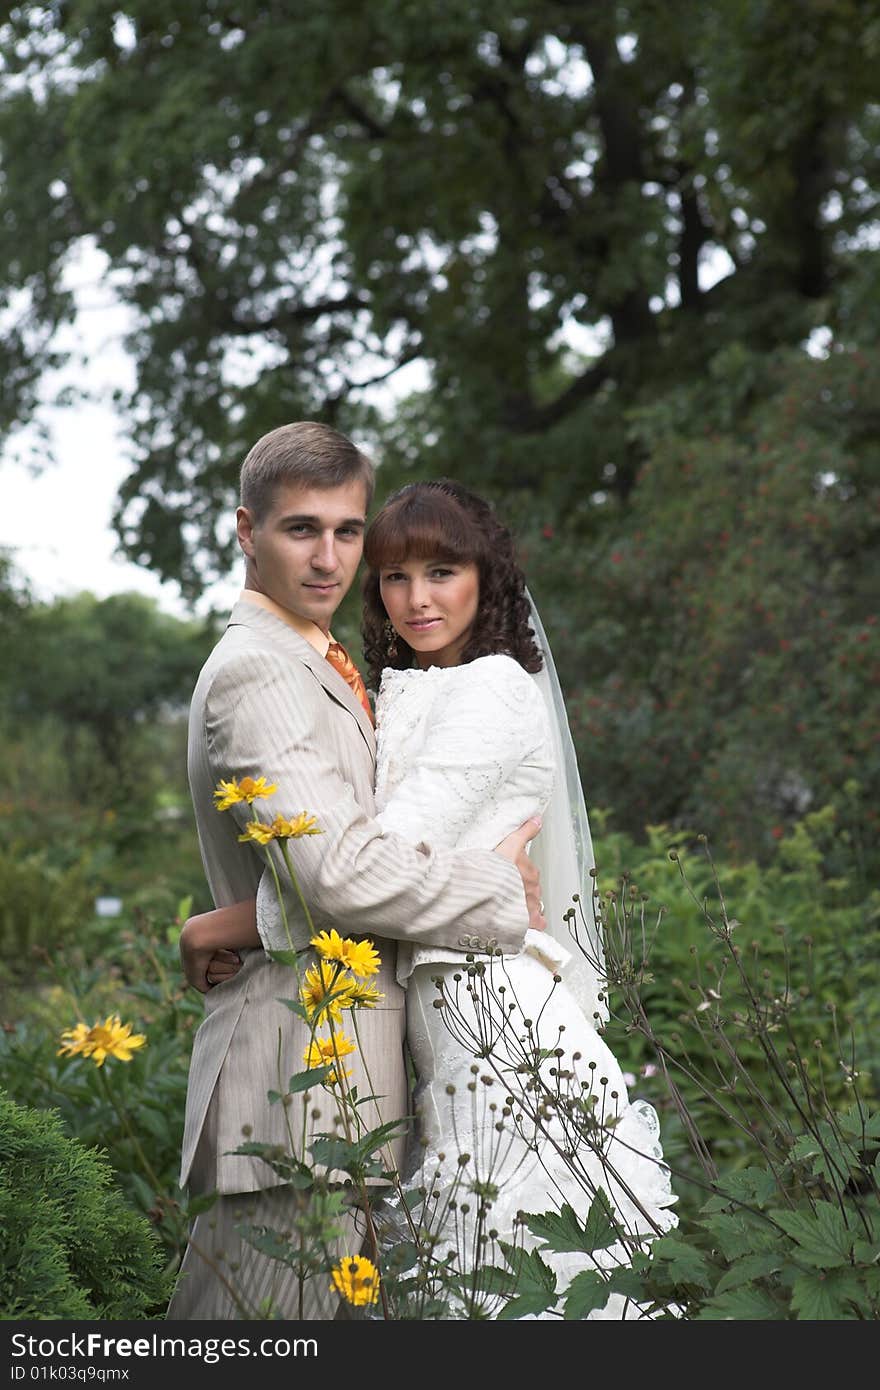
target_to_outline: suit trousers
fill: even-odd
[[[330,1320],[347,1315],[347,1307],[332,1287],[328,1268],[301,1279],[298,1270],[255,1249],[234,1229],[240,1225],[265,1226],[278,1233],[291,1229],[295,1198],[290,1188],[282,1185],[258,1191],[218,1196],[213,1206],[195,1219],[166,1316],[169,1321],[216,1320]],[[216,1165],[216,1096],[211,1102],[191,1172],[189,1190],[192,1195],[204,1195],[214,1190],[212,1175]],[[333,1264],[343,1257],[361,1253],[366,1231],[363,1212],[352,1206],[337,1221],[341,1234],[327,1246]]]

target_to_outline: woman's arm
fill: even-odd
[[[258,947],[262,945],[256,926],[256,899],[252,897],[227,907],[219,908],[188,918],[182,928],[179,944],[182,967],[188,983],[204,994],[212,986],[222,983],[236,974],[242,963],[237,953],[240,948]]]

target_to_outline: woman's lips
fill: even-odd
[[[407,626],[416,632],[421,632],[429,630],[436,626],[442,620],[438,618],[414,620],[408,622]]]

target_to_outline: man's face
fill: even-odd
[[[269,512],[256,524],[248,508],[237,508],[237,535],[247,561],[246,586],[264,593],[280,605],[328,631],[334,613],[353,582],[362,553],[366,511],[366,490],[363,481],[357,480],[338,487],[322,489],[281,482],[277,485]]]

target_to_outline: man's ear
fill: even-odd
[[[253,538],[254,522],[252,514],[249,509],[239,505],[236,511],[236,529],[239,545],[244,554],[248,558],[254,558],[254,549]]]

